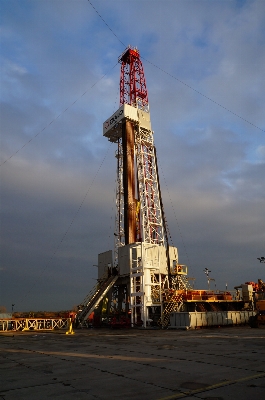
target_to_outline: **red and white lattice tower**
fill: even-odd
[[[120,105],[124,104],[128,104],[132,106],[140,109],[149,113],[148,95],[142,62],[141,63],[139,51],[136,49],[132,49],[128,48],[122,55],[119,59],[119,61],[121,64],[120,87]]]
[[[116,152],[117,166],[116,213],[115,242],[115,264],[118,259],[118,247],[138,242],[166,246],[162,210],[162,205],[159,187],[156,155],[150,118],[147,90],[143,67],[138,49],[128,47],[119,59],[121,65],[120,86],[120,108],[103,124],[103,134],[111,141],[117,143],[118,147]]]

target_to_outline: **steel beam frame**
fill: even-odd
[[[142,128],[138,124],[136,131],[136,136],[135,140],[136,148],[136,158],[138,185],[140,208],[141,210],[140,215],[142,230],[142,241],[148,243],[157,244],[165,246],[164,226],[163,222],[161,202],[159,190],[158,175],[155,151],[152,131],[148,131]]]

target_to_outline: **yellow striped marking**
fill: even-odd
[[[263,377],[265,377],[265,373],[262,373],[250,376],[249,376],[242,378],[238,378],[240,379],[226,381],[212,385],[194,390],[180,393],[165,397],[158,399],[159,400],[170,400],[175,399],[182,398],[198,393],[211,390],[225,386],[226,386],[240,382],[246,381]]]

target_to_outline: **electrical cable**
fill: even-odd
[[[166,184],[166,186],[169,196],[173,211],[177,224],[179,231],[180,235],[184,248],[188,261],[189,263],[189,258],[187,252],[187,251],[182,234],[180,228],[176,215],[173,204],[168,188],[167,183]],[[93,5],[90,0],[88,0],[88,1],[98,15],[107,27],[112,33],[119,41],[122,44],[126,47],[125,45],[114,32],[109,26]],[[169,234],[172,243],[173,245],[173,241],[169,230],[168,224],[166,221],[167,226],[167,230]],[[147,61],[153,65],[162,71],[162,72],[166,73],[168,73],[147,60],[144,61]],[[166,183],[165,177],[162,168],[160,167],[161,170],[165,181]],[[180,82],[184,84],[181,80]],[[143,57],[140,58],[144,59]],[[175,78],[175,79],[179,80],[176,78]],[[186,85],[186,86],[190,87],[187,85]]]
[[[184,85],[198,94],[202,96],[208,100],[222,108],[235,116],[239,118],[245,122],[249,124],[263,132],[265,132],[265,130],[261,128],[253,123],[237,114],[221,104],[204,94],[186,83],[174,76],[160,67],[159,67],[150,61],[141,56],[141,58],[147,62],[151,65],[158,69],[169,76],[174,79],[180,83]]]
[[[162,72],[166,74],[172,78],[198,94],[202,96],[216,105],[222,108],[230,113],[235,116],[239,118],[245,122],[251,125],[257,129],[263,132],[265,132],[265,130],[261,128],[253,123],[237,114],[221,104],[206,95],[189,85],[173,75],[163,69],[145,58],[142,55],[141,58]],[[98,12],[90,0],[87,1],[91,4],[91,5],[95,11],[107,27],[118,40],[118,41],[126,47],[126,46],[119,38],[109,26],[103,18]]]
[[[179,232],[179,233],[183,246],[188,262],[188,264],[192,269],[190,262],[190,261],[187,250],[182,233],[180,227],[175,210],[171,196],[169,190],[168,185],[166,180],[165,175],[161,166],[161,162],[159,165],[159,169],[162,173],[165,184],[166,189],[168,193],[169,198],[173,212],[176,222]],[[173,242],[170,232],[168,227],[168,231],[172,244]],[[158,163],[158,159],[157,157],[157,161]],[[168,223],[167,224],[168,226]]]
[[[145,58],[141,56],[141,58],[162,72],[166,74],[172,78],[198,94],[202,96],[216,105],[220,107],[235,116],[259,130],[263,132],[265,132],[265,130],[261,128],[253,123],[237,114],[221,104],[189,85],[176,77],[150,61]],[[180,228],[176,215],[171,197],[168,188],[166,183],[166,185],[167,189],[172,207],[179,231],[186,255],[189,263],[189,259],[187,251]],[[92,1],[88,0],[89,3],[107,27],[118,40],[118,41],[126,47],[126,46],[114,32],[99,13],[91,2]],[[160,167],[165,181],[165,177],[163,172],[161,166]]]
[[[74,215],[67,229],[62,237],[60,241],[46,265],[42,271],[41,270],[40,276],[43,274],[53,260],[59,249],[64,241],[70,230],[79,213],[98,174],[106,158],[112,144],[111,142],[104,157],[82,201]],[[237,114],[232,111],[199,91],[195,89],[191,86],[187,84],[168,72],[143,57],[140,57],[144,60],[153,66],[177,81],[220,107],[249,124],[265,133],[265,130],[261,128]],[[37,133],[30,139],[26,143],[3,162],[0,165],[2,166],[36,138],[38,136],[51,125],[71,107],[91,89],[107,75],[108,71],[96,82],[79,97],[63,111],[41,130]],[[91,2],[92,1],[88,0],[89,3],[98,15],[103,22],[121,44],[125,47],[127,46],[122,42],[99,13]],[[166,183],[166,187],[168,192],[173,211],[177,224],[185,251],[188,261],[189,259],[186,248],[176,215],[171,197]],[[29,290],[23,300],[28,296],[31,291]],[[117,62],[110,70],[114,69],[118,64]],[[160,165],[160,167],[165,181],[165,176]]]
[[[30,139],[20,148],[4,161],[0,164],[0,168],[2,166],[13,157],[17,154],[31,142],[45,130],[51,125],[61,116],[70,108],[81,98],[91,89],[96,85],[112,70],[118,65],[118,61],[113,67],[108,70],[108,71],[80,96],[71,104],[55,118],[41,130],[37,133]]]
[[[59,249],[64,241],[70,230],[80,211],[87,197],[89,192],[95,181],[99,172],[105,161],[109,151],[112,144],[112,142],[111,141],[104,156],[102,161],[91,182],[83,199],[73,217],[68,227],[63,235],[61,239],[50,258],[45,266],[40,272],[40,273],[38,277],[39,278],[42,276],[53,260]],[[28,290],[26,294],[21,300],[20,302],[21,302],[27,298],[28,296],[32,291],[33,290]],[[31,286],[34,287],[34,285]]]
[[[100,18],[112,33],[122,45],[126,47],[126,46],[119,38],[114,32],[103,18],[99,13],[92,3],[91,2],[90,0],[88,0],[88,1],[92,7],[98,15]]]
[[[178,228],[181,239],[188,262],[190,264],[189,258],[182,234],[180,228],[176,214],[171,197],[169,191],[164,173],[161,167],[162,166],[160,166],[166,186],[169,197],[173,211],[175,219],[177,223]],[[107,27],[119,41],[121,43],[126,47],[124,44],[113,31],[99,13],[93,5],[90,0],[88,0],[89,4],[91,5]],[[192,89],[201,94],[201,93],[191,87],[180,80],[171,75],[151,62],[147,60],[143,57],[140,57],[143,59],[148,62],[155,67],[159,69],[173,78],[182,83],[191,89]],[[173,242],[169,229],[168,225],[167,223],[167,229],[172,243],[173,245]],[[206,96],[202,95],[210,100],[212,100]],[[219,105],[218,103],[214,102],[215,103]]]

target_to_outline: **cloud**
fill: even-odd
[[[265,157],[265,146],[263,145],[260,146],[259,145],[256,151],[257,155],[261,158],[264,159]]]
[[[96,282],[97,254],[112,248],[115,217],[115,180],[116,168],[115,149],[102,135],[102,123],[119,108],[119,67],[117,61],[124,48],[87,2],[23,1],[18,3],[10,1],[3,5],[1,76],[1,163],[13,155],[1,168],[1,265],[0,302],[8,307],[15,302],[20,309],[66,309],[78,304]],[[179,250],[180,260],[189,265],[190,275],[196,277],[196,287],[207,287],[204,268],[211,269],[218,287],[223,290],[228,280],[230,290],[234,285],[264,277],[264,270],[256,260],[264,252],[264,148],[264,66],[265,62],[264,39],[264,2],[258,1],[235,2],[156,1],[156,8],[151,0],[128,2],[94,0],[93,5],[122,42],[138,47],[142,56],[148,89],[152,124],[158,157],[162,195],[172,239]],[[137,21],[137,29],[133,28],[129,21]]]

